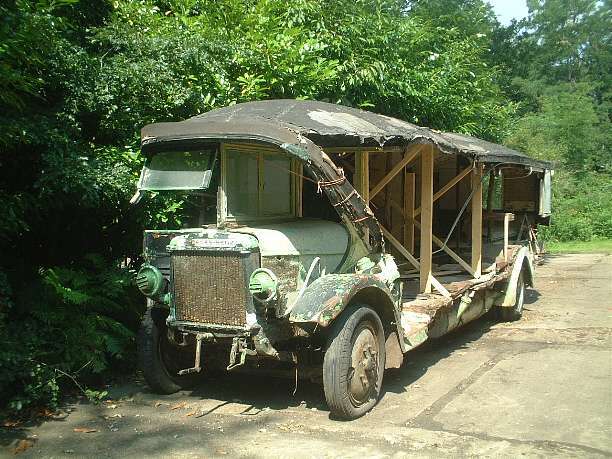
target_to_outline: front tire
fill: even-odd
[[[384,330],[378,314],[369,306],[357,304],[348,309],[332,326],[323,362],[323,381],[325,397],[332,414],[338,418],[350,420],[362,416],[376,405],[380,395],[385,365],[385,345]]]
[[[145,313],[141,325],[138,337],[138,349],[139,365],[144,375],[146,381],[153,391],[162,394],[171,394],[194,384],[196,380],[193,375],[178,376],[179,370],[193,366],[194,353],[174,346],[168,339],[167,328],[165,320],[168,314],[165,309],[150,306]]]
[[[526,288],[523,275],[523,271],[520,272],[517,282],[516,291],[516,299],[515,304],[511,307],[500,307],[499,310],[500,320],[508,322],[515,321],[520,319],[522,315],[524,303],[525,293]]]

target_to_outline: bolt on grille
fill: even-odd
[[[171,257],[172,280],[174,293],[173,297],[176,320],[212,324],[235,326],[244,326],[246,319],[246,308],[251,299],[246,288],[249,276],[254,267],[254,261],[256,254],[243,254],[235,252],[188,251],[190,252],[174,252]]]

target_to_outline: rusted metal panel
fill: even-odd
[[[394,296],[383,281],[373,275],[361,274],[332,274],[318,279],[311,284],[305,291],[303,295],[290,312],[290,322],[314,322],[325,327],[342,312],[359,291],[369,287],[375,288],[387,297],[389,304],[395,303]]]

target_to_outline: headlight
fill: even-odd
[[[165,280],[161,272],[155,267],[146,263],[140,269],[136,277],[136,285],[143,294],[148,297],[156,297],[162,293],[165,284]]]
[[[249,290],[253,296],[261,301],[267,302],[272,300],[276,295],[278,284],[277,278],[273,272],[265,268],[258,268],[251,274],[249,282]]]

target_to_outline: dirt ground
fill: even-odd
[[[198,389],[164,397],[149,393],[141,381],[131,380],[110,388],[112,401],[98,406],[81,401],[71,404],[55,419],[20,429],[4,430],[0,437],[0,456],[14,457],[15,446],[29,446],[19,457],[350,457],[445,457],[450,456],[539,457],[612,457],[612,255],[550,255],[538,269],[536,289],[530,291],[522,321],[502,325],[487,316],[448,336],[409,353],[402,369],[386,372],[381,403],[368,415],[351,423],[331,420],[319,386],[300,383],[294,396],[294,381],[232,375],[219,380],[204,382]]]

